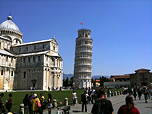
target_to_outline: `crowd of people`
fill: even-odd
[[[89,89],[85,90],[84,91],[81,95],[81,102],[82,106],[81,111],[84,112],[84,111],[87,112],[87,104],[92,103],[93,105],[91,113],[94,114],[113,114],[114,109],[113,108],[111,101],[107,99],[107,96],[103,88],[101,88],[96,90],[92,89],[93,90]],[[32,93],[29,95],[30,94],[26,94],[23,100],[24,108],[24,114],[43,114],[43,112],[46,108],[48,110],[48,114],[51,114],[51,111],[52,107],[55,107],[53,103],[52,95],[49,93],[47,98],[45,98],[41,93],[39,97],[38,97],[36,93]],[[137,95],[140,101],[143,94],[145,101],[146,104],[152,95],[152,93],[148,88],[142,87],[144,88],[138,88],[128,89],[128,95],[127,95],[125,100],[126,104],[122,105],[119,109],[117,113],[118,114],[140,114],[140,113],[137,107],[134,106],[134,102],[132,101],[137,100]],[[13,102],[12,97],[12,93],[8,94],[8,97],[5,103],[3,100],[4,95],[2,92],[0,95],[0,114],[7,114],[7,112],[11,112],[12,110],[12,106]],[[77,102],[77,95],[76,91],[73,90],[72,95],[72,102],[74,106]],[[107,94],[109,92],[108,90]]]
[[[89,95],[87,91],[85,91],[81,96],[82,108],[82,112],[83,112],[85,107],[85,112],[87,112],[87,103],[90,103],[89,99],[90,100],[90,99],[96,102],[93,102],[93,106],[91,112],[93,114],[114,114],[114,111],[111,101],[106,98],[107,95],[106,94],[104,90],[102,89],[97,90],[99,91],[92,91],[90,95]],[[129,94],[126,98],[125,100],[126,104],[121,106],[118,111],[117,114],[140,114],[139,110],[134,106],[133,98],[132,95]],[[93,100],[91,96],[93,95]],[[88,97],[89,97],[91,98],[88,99]]]
[[[46,100],[45,98],[41,93],[39,98],[36,93],[31,93],[30,95],[26,94],[23,100],[24,108],[24,114],[43,114],[43,110],[46,109],[48,109],[48,114],[51,114],[51,109],[53,106],[52,101],[53,103],[52,96],[51,94],[48,94],[48,98]],[[5,104],[2,99],[4,95],[2,92],[0,95],[0,114],[6,114],[12,111],[12,106],[13,102],[12,98],[12,94],[9,94],[8,100],[7,100]]]
[[[131,95],[133,95],[135,101],[137,99],[137,95],[140,101],[141,99],[142,94],[143,95],[145,100],[145,103],[148,103],[148,99],[152,99],[151,95],[152,97],[152,90],[149,88],[145,87],[142,87],[138,88],[133,88],[128,90],[128,93]]]
[[[99,90],[84,91],[84,92],[81,96],[82,109],[82,113],[83,111],[87,112],[87,105],[88,103],[92,103],[93,105],[91,113],[94,114],[113,114],[114,109],[113,108],[111,101],[106,98],[107,96],[104,90],[103,89],[99,89]],[[140,113],[137,107],[134,106],[134,102],[133,101],[137,99],[137,94],[139,98],[140,101],[143,94],[145,101],[145,103],[147,103],[149,98],[150,99],[152,100],[152,91],[146,87],[141,87],[143,88],[138,88],[128,89],[128,92],[125,100],[126,104],[121,106],[118,111],[117,114],[140,114]]]
[[[12,102],[13,102],[12,98],[12,94],[10,93],[8,96],[8,98],[4,104],[2,100],[2,99],[4,96],[4,94],[2,92],[0,95],[0,114],[8,112],[11,112],[12,106]]]

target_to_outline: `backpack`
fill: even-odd
[[[98,113],[96,114],[110,114],[111,112],[110,113],[108,106],[109,108],[109,105],[108,100],[104,99],[102,99],[98,101],[98,106],[97,104],[98,107],[97,108],[98,112],[97,110]]]
[[[87,102],[87,98],[86,94],[82,94],[81,97],[81,101],[83,102]]]

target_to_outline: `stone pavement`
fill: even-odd
[[[140,110],[141,114],[152,114],[152,100],[149,100],[148,103],[145,103],[144,100],[143,95],[142,98],[139,102],[139,100],[134,101],[136,107]],[[117,114],[117,112],[120,106],[124,104],[125,104],[125,99],[126,95],[118,95],[120,96],[115,96],[107,99],[111,100],[111,101],[113,105],[114,110],[114,114]],[[93,105],[92,104],[88,104],[87,107],[88,111],[87,113],[83,112],[79,112],[81,111],[81,104],[76,104],[75,106],[71,106],[70,114],[92,114],[90,113]],[[55,109],[53,109],[51,114],[57,114],[57,110]],[[44,114],[49,114],[46,112],[44,112]]]

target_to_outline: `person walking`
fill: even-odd
[[[133,97],[129,95],[125,98],[125,100],[126,104],[121,106],[118,110],[118,113],[116,114],[140,114],[139,110],[134,106]]]
[[[81,96],[82,108],[82,113],[84,110],[84,106],[85,108],[85,112],[87,112],[87,95],[85,94],[87,94],[85,90],[84,92]]]
[[[139,100],[141,100],[142,92],[140,88],[137,90]]]
[[[106,99],[106,96],[104,90],[101,90],[101,88],[98,92],[98,98],[95,102],[92,109],[91,113],[94,114],[113,114],[114,109],[113,108],[111,101]]]
[[[134,88],[133,91],[133,95],[135,100],[136,100],[137,92],[136,88]]]
[[[29,102],[29,98],[28,94],[26,94],[23,100],[24,108],[24,112],[25,114],[29,114],[28,107]]]
[[[72,96],[73,105],[75,105],[77,101],[77,95],[75,91],[73,91]]]
[[[5,105],[8,112],[11,112],[13,102],[12,98],[12,94],[10,93]]]
[[[43,114],[43,110],[45,109],[46,105],[45,101],[45,97],[41,94],[40,95],[40,99],[39,97],[41,105],[40,112],[40,114]]]
[[[34,97],[32,101],[33,106],[32,104],[33,108],[33,114],[38,114],[41,107],[41,104],[39,98],[38,99],[37,94],[34,94]]]
[[[144,97],[145,101],[145,103],[148,103],[148,92],[147,88],[143,88]]]
[[[29,114],[33,114],[33,103],[32,102],[34,98],[34,93],[31,93],[28,98],[28,106]]]
[[[48,105],[48,114],[51,114],[51,108],[53,107],[52,103],[53,101],[52,96],[49,92],[48,97],[48,101],[47,99]]]
[[[5,109],[4,104],[2,100],[2,99],[4,95],[2,92],[0,95],[0,114],[5,113]]]

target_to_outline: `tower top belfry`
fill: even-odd
[[[90,33],[91,35],[91,30],[89,29],[79,29],[78,32],[78,38],[91,38]]]

